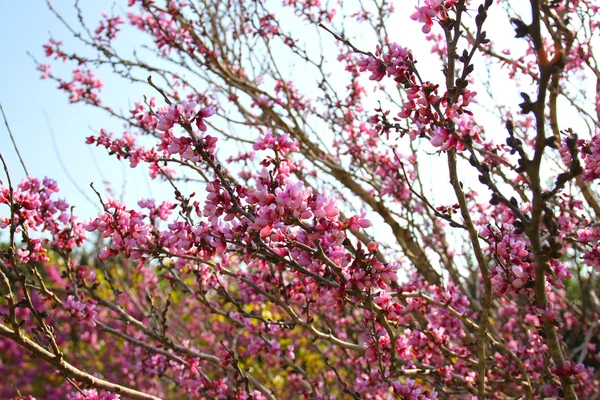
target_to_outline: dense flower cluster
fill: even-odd
[[[581,178],[587,181],[592,181],[600,177],[600,134],[595,134],[590,141],[582,140],[578,143],[581,148],[581,157],[584,161],[585,167]]]
[[[381,81],[386,76],[391,77],[398,83],[407,87],[406,92],[406,99],[395,121],[409,120],[411,128],[407,130],[412,140],[425,135],[429,136],[433,146],[438,147],[442,150],[456,149],[464,150],[464,140],[475,141],[480,141],[481,127],[476,124],[471,113],[466,108],[472,103],[476,93],[465,89],[455,101],[448,92],[441,96],[437,93],[439,86],[428,82],[417,84],[415,62],[411,52],[395,43],[390,43],[388,52],[384,54],[378,45],[374,56],[364,57],[357,61],[358,69],[362,72],[367,71],[371,73],[369,80]],[[378,131],[388,131],[389,127],[385,126],[384,120],[388,125],[387,119],[388,111],[381,118],[377,115],[371,117],[371,122],[375,124]]]
[[[411,19],[420,22],[424,24],[422,28],[423,33],[430,33],[434,22],[434,18],[439,17],[443,22],[447,17],[448,9],[454,7],[457,2],[456,0],[425,0],[424,5],[416,8],[416,12],[411,15]]]

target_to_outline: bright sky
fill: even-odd
[[[113,157],[109,157],[104,149],[94,148],[85,144],[85,137],[96,133],[101,127],[120,133],[120,125],[103,113],[90,107],[79,104],[69,104],[67,96],[56,88],[56,83],[41,79],[29,52],[40,62],[46,62],[42,47],[51,35],[70,43],[76,44],[66,29],[48,9],[44,0],[0,1],[0,53],[2,57],[0,64],[0,99],[19,149],[30,174],[40,178],[47,176],[57,180],[63,197],[72,205],[76,205],[76,214],[83,218],[89,218],[95,214],[99,203],[89,186],[92,181],[101,193],[106,194],[105,179],[110,180],[116,197],[124,196],[131,203],[146,197],[164,197],[151,192],[148,178],[139,170],[129,168],[127,161],[121,163]],[[140,89],[123,88],[123,80],[104,78],[110,75],[105,74],[102,79],[105,85],[102,95],[108,104],[126,106],[142,99]],[[8,163],[13,183],[18,183],[24,176],[3,121],[0,128],[0,151]],[[85,1],[84,6],[91,16],[98,17],[103,10],[99,5],[110,3]],[[73,1],[54,2],[58,11],[66,14],[68,18],[73,16]],[[67,72],[59,62],[53,62],[53,71]],[[81,194],[80,189],[92,200],[93,205]],[[128,42],[134,43],[135,38],[124,38]],[[3,171],[1,179],[4,183],[5,177]],[[67,46],[72,49],[79,47]]]
[[[42,47],[51,35],[67,43],[66,49],[81,49],[80,45],[49,10],[44,0],[0,1],[0,50],[3,60],[0,64],[0,102],[4,108],[14,136],[30,174],[37,177],[50,176],[58,181],[62,195],[71,204],[77,206],[75,213],[83,218],[93,217],[99,204],[89,185],[92,181],[101,193],[106,194],[103,180],[109,179],[116,197],[123,198],[131,205],[141,198],[150,197],[162,199],[171,197],[171,189],[153,185],[142,169],[130,169],[127,162],[119,162],[104,150],[85,145],[85,137],[96,133],[101,128],[121,134],[120,125],[102,112],[80,104],[69,104],[66,94],[57,90],[54,82],[40,79],[33,60],[27,55],[28,51],[41,62],[46,62]],[[429,52],[432,44],[421,41],[420,25],[408,18],[416,2],[398,2],[399,9],[393,17],[399,22],[390,24],[392,40],[411,48],[421,62],[417,65],[428,77],[441,75],[439,62],[426,62],[433,57]],[[127,109],[135,102],[142,100],[142,94],[152,91],[148,86],[127,87],[121,79],[112,78],[110,73],[101,74],[104,84],[101,96],[106,104]],[[19,182],[24,175],[3,122],[0,127],[0,151],[8,163],[13,182]],[[508,46],[525,45],[524,41],[515,41],[509,21],[491,19],[488,24],[489,38],[500,41]],[[112,1],[82,1],[86,16],[94,21],[107,6],[112,6]],[[53,1],[58,11],[69,21],[76,21],[72,0]],[[501,102],[517,104],[519,100],[517,87],[504,87],[497,92]],[[118,42],[125,48],[136,48],[143,39],[134,33],[127,37],[120,37]],[[52,71],[67,73],[71,70],[54,61]],[[372,105],[376,104],[377,96],[373,96]],[[439,201],[445,205],[453,200]],[[364,49],[374,50],[374,46]]]

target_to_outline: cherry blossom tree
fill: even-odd
[[[600,398],[600,307],[597,271],[600,266],[600,206],[597,195],[600,172],[600,70],[594,49],[600,29],[599,6],[592,0],[505,1],[427,0],[410,2],[409,7],[388,1],[277,0],[131,0],[98,19],[89,19],[76,1],[77,19],[55,14],[88,52],[74,52],[56,36],[44,45],[45,59],[36,61],[41,78],[55,83],[71,102],[98,108],[124,125],[121,133],[103,130],[82,140],[140,169],[174,193],[170,202],[143,199],[128,205],[91,187],[103,211],[92,220],[80,221],[52,178],[29,177],[14,183],[3,157],[0,226],[8,238],[0,250],[0,362],[2,399],[336,399],[485,399]],[[149,93],[124,112],[105,102],[101,77],[109,72]],[[397,28],[418,23],[431,51],[411,47],[420,41]],[[133,50],[119,41],[134,29],[148,40]],[[487,28],[500,21],[513,26],[494,37]],[[66,77],[52,67],[63,63],[73,68]],[[504,48],[508,36],[515,36],[521,47]],[[521,93],[521,99],[502,94],[509,87]]]

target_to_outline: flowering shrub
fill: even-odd
[[[125,15],[103,14],[96,29],[90,26],[79,9],[79,31],[69,28],[92,55],[72,53],[55,37],[43,47],[50,63],[73,63],[73,77],[61,78],[48,63],[37,64],[42,78],[55,82],[72,103],[86,103],[126,123],[120,135],[102,129],[85,141],[147,172],[175,192],[170,202],[142,198],[135,207],[95,191],[102,211],[89,221],[79,221],[51,178],[28,177],[20,183],[11,181],[7,164],[0,192],[0,226],[8,239],[0,249],[0,397],[10,399],[296,399],[492,399],[597,398],[600,391],[600,305],[596,274],[600,265],[600,204],[597,197],[600,153],[600,98],[588,92],[600,75],[591,44],[600,24],[593,1],[531,1],[532,16],[516,16],[509,1],[420,1],[408,12],[381,1],[337,3],[314,0],[285,0],[278,6],[262,1],[128,1]],[[100,67],[108,67],[125,80],[146,83],[153,94],[124,114],[104,103]],[[119,53],[117,43],[128,28],[147,34],[161,60],[154,65],[137,54]],[[415,21],[433,47],[429,59],[418,57],[410,38],[391,36],[389,29],[400,20]],[[485,33],[491,16],[512,22],[512,32],[528,49],[515,55]],[[522,103],[498,104],[502,85],[518,86]],[[350,35],[355,27],[375,33],[365,49]],[[321,39],[321,48],[295,31],[294,25]],[[473,71],[485,65],[495,68],[488,81]],[[575,106],[568,116],[558,107],[558,98]],[[294,63],[300,64],[306,75],[294,82]],[[435,77],[425,65],[437,63],[442,73]],[[443,160],[443,164],[427,167],[427,159]]]

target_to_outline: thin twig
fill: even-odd
[[[0,104],[0,110],[2,114],[4,121],[5,124],[12,142],[16,153],[19,159],[23,169],[26,175],[30,175],[29,174],[23,159],[20,153],[9,125],[8,121],[1,103]]]

